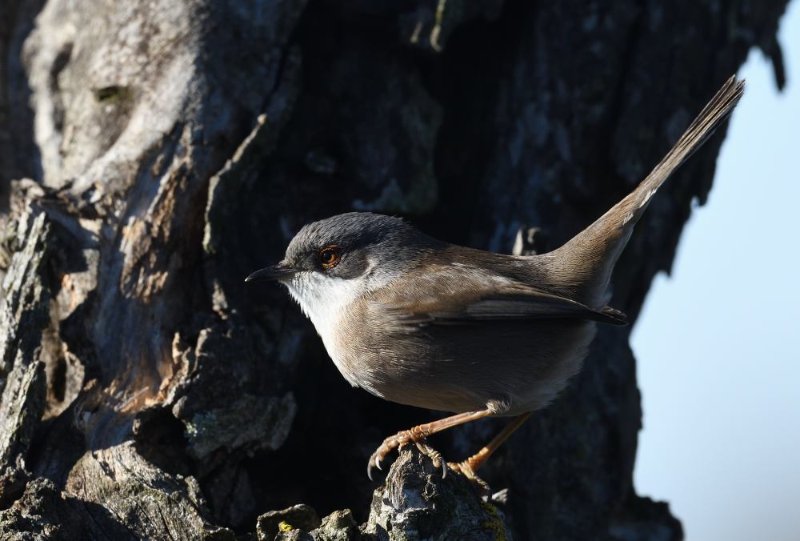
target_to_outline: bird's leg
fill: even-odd
[[[372,479],[372,468],[381,469],[381,463],[390,452],[409,443],[415,443],[420,451],[431,459],[436,467],[442,467],[444,476],[446,472],[446,464],[442,460],[440,454],[425,443],[426,438],[431,435],[465,423],[480,419],[495,414],[496,410],[488,407],[483,410],[462,413],[413,427],[386,438],[370,458],[368,464],[368,477]]]
[[[463,474],[471,480],[481,486],[481,488],[488,489],[488,485],[476,475],[475,471],[510,437],[512,433],[518,429],[530,416],[532,412],[527,412],[516,417],[499,433],[487,444],[474,454],[462,462],[456,463],[447,463],[448,467]]]

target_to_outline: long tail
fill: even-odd
[[[672,148],[635,190],[618,203],[597,220],[561,247],[549,254],[548,265],[555,281],[559,283],[577,299],[591,306],[603,304],[613,269],[636,224],[646,209],[653,195],[671,174],[687,160],[708,138],[723,120],[727,118],[743,94],[744,81],[737,81],[735,74],[724,84],[690,125]]]

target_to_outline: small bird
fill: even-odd
[[[250,274],[245,281],[274,280],[284,284],[314,325],[335,365],[350,384],[392,402],[455,414],[402,431],[385,439],[368,461],[368,476],[397,447],[413,443],[447,474],[447,465],[478,481],[475,471],[533,412],[547,406],[581,368],[599,324],[626,324],[625,314],[606,305],[612,271],[634,228],[655,192],[732,111],[743,93],[744,83],[731,76],[682,135],[671,150],[635,190],[561,247],[549,253],[525,256],[499,254],[450,244],[434,239],[396,217],[356,212],[338,215],[304,226],[291,241],[281,262]],[[494,416],[515,417],[492,441],[463,462],[447,464],[426,442],[427,436],[471,421]]]

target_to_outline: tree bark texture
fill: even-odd
[[[683,536],[666,505],[636,496],[632,476],[641,412],[628,329],[602,329],[584,369],[554,406],[534,416],[489,464],[483,474],[494,489],[507,488],[507,501],[486,500],[457,474],[441,479],[415,451],[405,449],[380,487],[366,480],[366,459],[386,434],[434,417],[433,413],[390,404],[348,387],[330,362],[312,328],[278,287],[244,288],[243,277],[279,257],[294,232],[306,221],[353,209],[401,214],[441,239],[497,251],[510,251],[519,231],[525,249],[551,250],[589,223],[643,178],[713,92],[757,46],[773,59],[779,84],[784,77],[775,32],[787,0],[712,0],[587,2],[449,1],[154,0],[150,2],[3,0],[0,10],[0,166],[3,296],[0,318],[0,539],[456,539],[669,540]],[[655,272],[668,270],[692,201],[708,194],[722,136],[717,136],[676,175],[654,201],[618,266],[612,304],[635,318]],[[461,459],[484,443],[501,424],[490,420],[454,430],[433,441],[451,459]]]

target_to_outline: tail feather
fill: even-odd
[[[575,298],[591,306],[601,304],[604,300],[613,269],[636,224],[646,209],[652,197],[666,179],[694,153],[729,115],[743,94],[744,82],[732,76],[712,98],[671,149],[634,191],[624,198],[597,220],[557,250],[551,252],[550,265],[557,281],[565,286]]]

